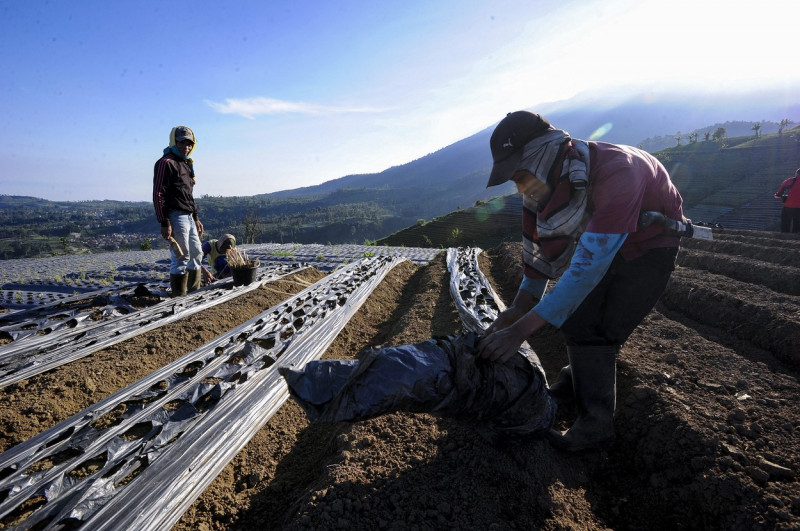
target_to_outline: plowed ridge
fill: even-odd
[[[798,296],[793,283],[799,275],[798,238],[777,233],[715,230],[716,248],[687,240],[664,298],[625,344],[618,359],[616,430],[619,439],[611,451],[569,455],[554,451],[546,441],[537,439],[506,447],[484,437],[471,426],[425,414],[392,414],[360,423],[312,426],[292,400],[285,403],[206,488],[175,525],[174,530],[317,529],[655,529],[768,530],[800,528],[800,453],[800,389],[796,351]],[[0,440],[3,449],[19,444],[194,349],[301,290],[293,281],[279,281],[214,308],[0,390]],[[406,262],[391,270],[333,341],[323,358],[354,358],[364,347],[415,342],[460,331],[461,319],[451,297],[444,256],[439,255],[417,269]],[[510,305],[520,280],[521,245],[514,243],[489,249],[479,257],[481,268],[503,303]],[[567,360],[560,332],[548,327],[529,340],[551,381]],[[563,408],[555,420],[559,429],[569,428],[576,412]],[[143,373],[138,371],[149,363],[159,364]]]

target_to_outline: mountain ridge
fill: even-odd
[[[743,136],[749,132],[749,127],[743,124],[762,124],[762,134],[777,132],[781,120],[800,121],[800,103],[790,103],[772,93],[758,93],[757,101],[744,95],[689,97],[682,99],[676,96],[652,92],[648,95],[634,95],[613,105],[602,104],[585,93],[569,100],[544,104],[526,109],[532,112],[539,112],[549,120],[554,127],[565,130],[574,138],[632,145],[653,152],[675,145],[675,135],[683,131],[683,136],[696,131],[700,133],[722,127],[729,129],[728,136]],[[437,188],[430,178],[448,162],[453,163],[447,170],[452,174],[474,171],[484,171],[487,178],[492,164],[488,141],[496,123],[476,133],[405,164],[391,167],[376,173],[346,175],[317,185],[257,195],[260,197],[286,197],[310,195],[327,192],[338,187],[382,186],[386,184],[421,183]],[[751,112],[762,119],[744,120],[730,115],[730,108],[742,108],[749,105],[753,108]],[[405,180],[396,182],[389,181],[405,174]],[[598,137],[598,131],[606,132]],[[414,179],[420,172],[424,175]]]
[[[218,197],[200,196],[197,201],[207,234],[235,233],[243,242],[362,243],[380,240],[400,230],[515,192],[513,182],[486,189],[491,160],[488,144],[494,125],[427,155],[379,173],[344,176],[314,186],[251,196]],[[727,224],[736,222],[740,207],[748,204],[769,206],[774,186],[795,170],[800,154],[795,152],[800,129],[767,121],[726,120],[697,128],[693,138],[687,133],[645,138],[633,136],[675,123],[676,107],[636,102],[629,104],[559,108],[542,105],[539,110],[557,127],[567,130],[574,138],[593,139],[595,130],[606,131],[598,140],[643,146],[648,140],[670,145],[653,153],[663,161],[684,196],[689,215],[708,222],[725,215]],[[65,239],[118,233],[125,242],[104,242],[101,251],[136,246],[136,234],[141,245],[162,246],[149,202],[96,201],[56,202],[16,196],[0,196],[0,257],[20,257],[59,253],[70,248]],[[786,105],[778,101],[768,113],[762,103],[753,108],[764,117],[782,116],[792,124],[800,120],[800,105]],[[706,141],[701,132],[728,128],[732,129],[714,141]],[[771,208],[752,228],[766,230]],[[718,117],[720,111],[709,107],[707,117]],[[691,119],[706,115],[694,108]],[[767,147],[776,142],[784,147]],[[773,132],[783,127],[782,135]]]

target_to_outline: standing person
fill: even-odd
[[[797,185],[797,181],[800,176],[800,169],[796,169],[796,175],[783,181],[775,195],[775,197],[783,200],[783,207],[781,213],[781,232],[792,233],[796,233],[800,232],[800,186]]]
[[[487,188],[512,180],[523,197],[523,280],[511,306],[497,317],[480,343],[480,356],[500,362],[511,357],[525,340],[548,323],[560,329],[565,339],[569,362],[549,391],[557,403],[576,403],[577,419],[567,432],[552,430],[547,435],[553,447],[571,451],[609,447],[615,439],[613,420],[616,401],[616,357],[623,343],[655,305],[674,270],[680,239],[657,224],[640,230],[638,221],[641,211],[655,211],[683,222],[682,199],[662,164],[651,155],[634,147],[573,139],[565,131],[554,129],[545,118],[525,110],[508,114],[495,128],[489,142],[494,162]],[[561,278],[545,296],[547,280]]]
[[[200,238],[203,233],[203,226],[198,217],[198,212],[193,196],[195,177],[192,160],[188,155],[193,151],[196,141],[193,131],[187,126],[178,126],[171,129],[168,147],[164,149],[163,155],[154,166],[153,201],[157,219],[161,226],[161,235],[166,239],[174,238],[183,253],[178,255],[171,245],[170,282],[173,297],[182,295],[200,288],[201,278],[201,263],[203,255]]]
[[[202,244],[203,260],[208,260],[208,269],[204,264],[202,267],[204,280],[208,283],[231,276],[230,267],[226,258],[227,251],[236,247],[236,238],[231,234],[224,234],[221,238],[208,240]]]

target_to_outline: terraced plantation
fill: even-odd
[[[462,301],[453,296],[445,243],[430,248],[410,239],[385,246],[265,246],[248,249],[263,262],[257,283],[239,288],[219,282],[182,301],[164,297],[165,252],[95,255],[83,266],[68,263],[70,258],[4,262],[4,314],[0,323],[0,367],[13,375],[0,391],[0,528],[118,528],[195,530],[270,529],[792,529],[800,528],[800,444],[800,239],[780,233],[715,229],[715,241],[685,240],[675,274],[662,301],[622,349],[618,364],[617,443],[611,451],[572,455],[553,450],[545,440],[500,440],[471,424],[426,413],[392,413],[365,422],[311,425],[272,371],[283,363],[301,364],[312,358],[353,359],[368,347],[414,343],[464,330]],[[441,234],[484,249],[476,258],[489,301],[510,304],[519,281],[521,246],[488,217],[476,221],[493,239],[470,242],[467,226],[437,226]],[[550,380],[567,360],[558,330],[548,329],[528,340]],[[59,357],[72,344],[71,361],[44,367],[36,356]],[[558,411],[555,425],[567,427],[575,411]],[[72,338],[54,348],[58,337]],[[83,344],[94,332],[97,342]]]

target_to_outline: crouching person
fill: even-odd
[[[480,356],[500,363],[512,357],[524,341],[548,323],[560,329],[566,342],[569,364],[550,388],[550,395],[560,404],[575,402],[578,417],[567,432],[551,430],[547,437],[556,448],[571,451],[610,447],[615,439],[613,420],[616,402],[616,358],[621,346],[656,304],[674,270],[680,239],[656,224],[640,230],[638,222],[641,211],[657,211],[672,219],[683,220],[682,199],[662,164],[651,155],[634,147],[574,139],[566,132],[552,127],[547,119],[525,110],[508,114],[495,128],[489,143],[494,162],[487,188],[512,180],[523,197],[523,280],[511,306],[498,316],[479,345]],[[544,294],[548,279],[559,278],[553,289]]]
[[[236,248],[236,238],[231,234],[225,234],[218,239],[212,239],[207,241],[202,244],[203,260],[208,262],[208,266],[202,264],[203,280],[207,285],[217,280],[226,278],[231,276],[230,266],[227,260],[227,254],[229,250]]]

